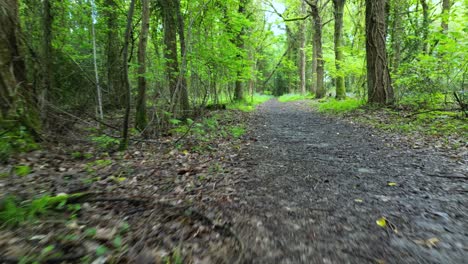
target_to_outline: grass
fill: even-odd
[[[312,99],[316,96],[312,94],[306,94],[306,95],[294,93],[288,93],[290,94],[285,94],[280,96],[278,99],[279,102],[289,102],[308,99]]]
[[[365,102],[361,100],[354,98],[348,98],[344,100],[337,100],[333,98],[332,98],[322,102],[319,102],[318,109],[319,112],[325,113],[340,114],[348,112],[353,111],[364,105]]]
[[[273,98],[273,96],[269,95],[259,94],[255,94],[252,96],[247,98],[242,101],[233,102],[227,105],[227,109],[236,110],[240,110],[246,112],[250,112],[254,110],[255,110],[256,106],[261,104]]]

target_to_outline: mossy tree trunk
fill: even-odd
[[[146,73],[146,51],[148,36],[149,26],[149,0],[141,0],[142,12],[141,30],[138,48],[138,65],[139,63],[138,72],[138,93],[136,103],[136,122],[135,126],[139,131],[143,131],[147,125],[146,102],[146,96],[147,84],[145,75]]]
[[[372,103],[383,104],[383,105],[392,104],[394,100],[394,95],[389,72],[386,50],[386,12],[385,8],[386,4],[386,0],[366,0],[366,48],[367,70],[368,103]]]
[[[343,37],[343,20],[345,0],[333,0],[334,8],[334,18],[335,22],[334,29],[334,41],[335,61],[335,65],[337,73],[335,80],[336,90],[336,99],[345,99],[346,93],[344,77],[341,71],[343,60],[343,53],[342,49]]]

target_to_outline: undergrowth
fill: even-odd
[[[64,194],[62,195],[52,196],[46,195],[30,200],[22,201],[18,198],[14,196],[7,196],[0,200],[0,222],[2,225],[15,226],[26,221],[31,221],[37,219],[37,217],[48,214],[53,209],[63,209],[75,212],[80,209],[79,204],[67,204],[67,201],[71,198],[77,198],[83,194],[68,195]]]
[[[348,98],[344,100],[337,100],[333,98],[327,100],[321,101],[318,102],[318,112],[339,114],[348,112],[353,111],[357,109],[362,106],[365,102],[359,99],[353,98]]]
[[[227,104],[227,109],[236,110],[240,110],[246,112],[250,112],[254,110],[255,110],[256,106],[261,104],[273,98],[273,96],[271,95],[259,94],[255,94],[252,96],[248,97],[245,99],[241,101],[234,102]]]
[[[278,97],[278,101],[281,102],[289,102],[301,100],[310,99],[314,99],[316,95],[312,94],[306,94],[306,95],[294,93],[288,93],[290,94],[285,94]]]
[[[32,136],[28,133],[27,129],[23,126],[18,126],[20,127],[15,127],[10,129],[6,129],[0,128],[0,163],[7,162],[11,155],[21,152],[26,152],[34,150],[39,148],[39,146],[34,140]]]

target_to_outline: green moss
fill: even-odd
[[[311,99],[315,98],[315,95],[311,94],[302,95],[302,94],[291,93],[289,94],[285,94],[280,96],[278,99],[279,102],[289,102],[302,100]]]

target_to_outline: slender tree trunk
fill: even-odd
[[[386,15],[385,8],[386,0],[366,0],[366,47],[367,69],[368,103],[389,104],[393,103],[394,97],[387,61],[386,46]]]
[[[316,58],[317,62],[316,79],[316,98],[322,98],[325,96],[326,92],[324,85],[324,64],[322,46],[322,23],[318,4],[318,0],[313,0],[308,3],[311,9],[311,13],[314,21],[314,42]]]
[[[115,0],[105,0],[105,6],[104,13],[107,20],[107,48],[106,52],[107,60],[107,69],[106,67],[107,75],[107,84],[109,93],[111,97],[112,105],[118,108],[122,108],[123,105],[125,105],[125,91],[124,91],[121,79],[122,73],[122,66],[120,56],[121,44],[120,46],[118,27],[118,20],[117,5]]]
[[[166,77],[168,81],[169,88],[171,101],[171,105],[176,106],[180,106],[181,98],[180,91],[178,91],[177,86],[179,74],[178,58],[177,43],[177,32],[176,11],[176,7],[174,1],[160,0],[159,2],[162,9],[163,28],[164,32],[164,38],[163,42],[165,47],[164,50],[165,65]]]
[[[304,21],[301,21],[299,34],[300,34],[299,62],[300,82],[300,90],[303,95],[307,92],[306,85],[306,50],[305,52],[306,44],[306,38],[307,34],[306,27],[306,20],[302,20]],[[306,11],[306,5],[305,1],[301,1],[301,12],[303,15]]]
[[[422,32],[423,30],[422,39],[422,53],[427,54],[429,50],[429,41],[428,43],[429,27],[430,23],[429,18],[429,8],[427,0],[420,0],[422,7],[423,13]],[[399,16],[394,18],[399,20]],[[393,8],[397,8],[396,6]]]
[[[138,65],[139,63],[138,72],[138,94],[136,102],[136,121],[135,125],[138,130],[142,131],[146,128],[147,124],[146,103],[146,94],[147,84],[145,75],[146,73],[146,51],[148,35],[149,27],[149,12],[150,14],[149,5],[149,0],[141,0],[142,10],[142,16],[140,37],[139,41],[138,50]]]
[[[334,17],[335,21],[334,30],[334,39],[335,59],[335,63],[337,74],[335,81],[336,83],[336,99],[343,99],[346,97],[346,93],[344,77],[341,71],[343,60],[343,53],[342,49],[343,37],[343,20],[345,0],[333,0],[334,8]]]
[[[42,62],[44,69],[43,68],[42,89],[40,99],[40,103],[42,119],[43,123],[47,123],[48,116],[47,101],[51,101],[51,97],[50,93],[54,90],[53,78],[53,74],[52,63],[53,59],[52,52],[52,27],[53,17],[51,13],[51,7],[50,0],[43,0],[43,5],[42,28],[43,33],[42,54]]]
[[[92,8],[92,12],[91,16],[92,20],[92,31],[93,51],[93,61],[95,74],[96,88],[97,95],[98,109],[99,117],[102,121],[103,117],[104,119],[103,114],[102,97],[100,84],[99,81],[99,77],[97,63],[96,44],[95,23],[96,18],[95,9],[95,5],[94,0],[91,1]]]
[[[316,94],[317,90],[317,46],[315,42],[315,31],[316,30],[312,29],[312,40],[311,38],[312,46],[312,57],[311,76],[312,80],[311,85],[311,93]],[[312,17],[312,24],[314,24],[314,21]]]
[[[128,49],[129,45],[132,26],[133,15],[134,13],[135,0],[131,0],[129,8],[127,17],[127,21],[125,33],[124,44],[122,53],[123,57],[123,63],[122,78],[124,81],[123,85],[126,89],[126,99],[124,120],[123,121],[122,138],[119,149],[122,150],[127,150],[129,138],[128,135],[129,121],[131,102],[130,103],[131,97],[131,90],[129,78],[128,73]]]
[[[238,101],[243,99],[243,83],[241,79],[242,77],[242,69],[238,69],[237,74],[237,78],[235,83],[234,96],[234,100]],[[245,34],[245,29],[242,27],[235,41],[239,53],[237,56],[238,59],[242,61],[244,57],[240,54],[245,48],[243,37]],[[240,0],[239,3],[238,13],[243,16],[244,16],[246,11],[245,8],[247,4],[248,0]],[[241,67],[243,68],[243,63],[241,63]]]
[[[399,67],[401,59],[401,35],[402,33],[401,16],[400,12],[402,3],[398,0],[392,2],[393,5],[391,9],[393,14],[392,28],[391,33],[391,37],[392,53],[390,65],[392,73],[396,73]]]
[[[448,26],[450,11],[451,4],[450,0],[443,0],[442,3],[442,18],[441,25],[443,33],[446,34],[448,31]]]
[[[181,109],[183,116],[187,116],[187,112],[188,112],[190,108],[188,92],[187,80],[185,75],[187,67],[187,51],[184,28],[184,20],[181,13],[180,6],[180,0],[175,1],[176,6],[177,20],[177,26],[179,35],[180,47],[180,54],[182,63],[181,64],[181,69],[178,82],[180,93],[180,103]]]

